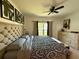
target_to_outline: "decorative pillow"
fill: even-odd
[[[20,38],[19,41],[19,45],[21,48],[26,40],[25,38]]]
[[[28,35],[24,35],[21,37],[26,39],[26,38],[30,36]]]
[[[6,49],[6,51],[17,50],[18,50],[20,49],[19,45],[13,44],[9,45]]]

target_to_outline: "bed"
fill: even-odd
[[[63,45],[60,41],[59,43],[55,38],[52,38],[48,36],[44,37],[46,36],[35,36],[33,40],[32,41],[32,47],[31,58],[29,59],[67,59],[67,57],[69,54],[69,49],[64,46],[64,43]]]
[[[52,38],[48,36],[26,36],[22,37],[21,40],[22,42],[22,38],[25,39],[26,39],[22,45],[21,44],[21,49],[17,52],[16,57],[16,59],[64,59],[68,59],[69,51],[68,47],[67,49],[66,47],[63,43],[59,41],[54,38]],[[30,56],[27,50],[27,53],[26,51],[28,48],[30,50],[31,47],[31,50]],[[12,58],[15,56],[12,57],[11,53],[9,52]],[[30,57],[28,58],[26,57],[28,56]],[[8,57],[10,57],[9,54]],[[4,58],[6,59],[6,57]],[[29,42],[30,42],[30,43],[29,44]]]

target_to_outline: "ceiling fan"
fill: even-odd
[[[58,10],[64,8],[64,6],[61,6],[56,8],[56,6],[50,6],[52,7],[48,10],[50,11],[45,11],[50,13],[47,14],[50,15],[52,13],[58,13],[60,12],[56,10]]]

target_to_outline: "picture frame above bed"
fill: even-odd
[[[23,14],[16,9],[15,10],[15,21],[19,23],[22,23],[23,25],[24,19],[24,18]]]
[[[19,11],[18,10],[18,9],[13,6],[9,1],[10,0],[0,0],[0,17],[4,18],[5,19],[17,22],[23,24],[24,22],[24,15]]]
[[[1,0],[1,17],[6,19],[11,20],[13,21],[14,19],[14,8],[12,4],[7,0]]]

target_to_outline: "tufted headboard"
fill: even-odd
[[[13,24],[4,22],[0,22],[0,54],[1,56],[1,52],[3,49],[4,48],[10,44],[14,41],[17,40],[21,35],[22,37],[23,31],[23,25],[21,24]]]

